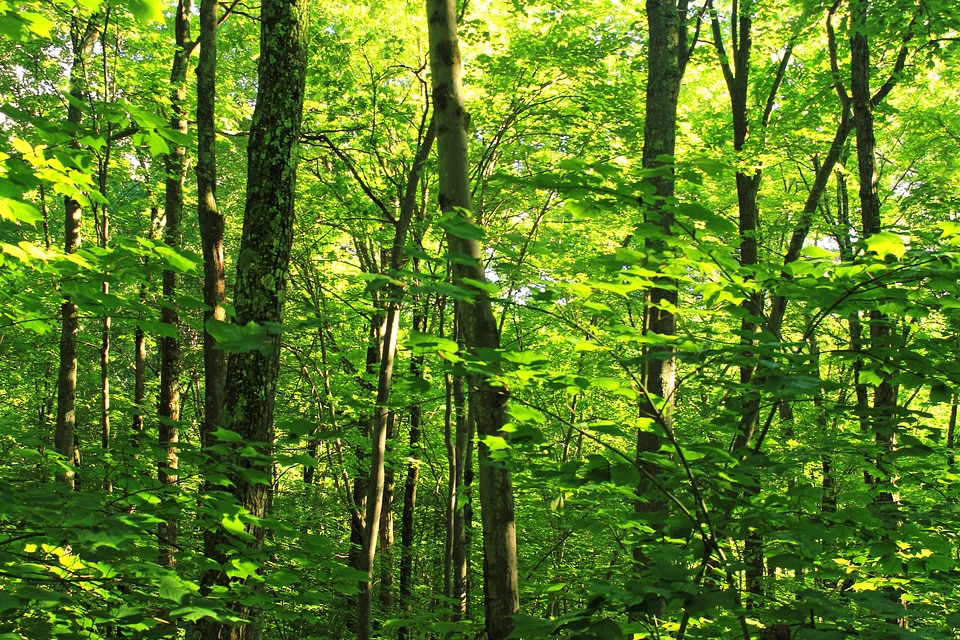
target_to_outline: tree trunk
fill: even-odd
[[[385,316],[373,431],[371,435],[372,445],[370,460],[370,476],[367,484],[366,507],[364,521],[363,542],[359,570],[366,573],[368,579],[359,583],[357,634],[358,640],[368,640],[372,634],[372,597],[374,557],[381,524],[381,516],[384,504],[386,484],[385,456],[390,417],[389,403],[396,348],[400,311],[397,301],[392,299],[395,294],[389,292]]]
[[[180,405],[179,373],[180,365],[179,316],[176,303],[177,276],[174,270],[165,268],[162,275],[163,303],[160,321],[170,326],[174,335],[165,335],[160,338],[160,383],[158,444],[165,452],[165,457],[158,464],[158,477],[160,484],[169,487],[164,493],[163,522],[158,525],[159,564],[171,568],[176,565],[175,554],[177,549],[179,521],[173,487],[177,482]],[[192,10],[192,0],[179,0],[175,20],[176,47],[170,76],[172,113],[169,126],[185,136],[188,130],[185,107],[188,59],[191,39],[189,24]],[[179,248],[182,240],[181,220],[184,203],[184,185],[186,174],[186,148],[177,145],[165,157],[165,170],[164,243],[173,248]]]
[[[644,221],[660,226],[665,237],[672,233],[675,181],[672,167],[676,141],[677,105],[686,59],[685,26],[686,1],[677,6],[676,0],[648,0],[646,7],[649,34],[645,124],[644,129],[643,168],[648,169],[670,166],[664,174],[651,178],[655,190],[654,201],[645,203]],[[650,420],[650,427],[637,431],[637,460],[651,477],[658,475],[660,467],[644,458],[659,453],[665,434],[672,430],[672,416],[676,379],[674,347],[667,344],[646,348],[643,373],[644,393],[640,408],[640,417]],[[645,315],[644,334],[667,337],[676,335],[676,317],[674,311],[679,300],[673,281],[663,277],[655,288],[649,290]],[[635,512],[651,513],[665,509],[665,499],[656,490],[649,477],[644,477],[636,489]],[[650,237],[645,240],[646,249],[659,260],[667,245],[661,238]],[[634,559],[641,567],[647,562],[639,547],[634,550]]]
[[[204,325],[212,321],[225,321],[224,220],[218,208],[216,196],[217,171],[215,110],[218,4],[217,0],[201,0],[199,10],[199,58],[197,72],[197,162],[196,171],[198,194],[197,214],[204,268],[203,275]],[[218,456],[208,451],[217,442],[212,434],[221,424],[226,373],[226,354],[217,348],[216,340],[208,330],[203,331],[204,392],[203,411],[201,426],[201,443],[210,458],[204,471],[205,490],[219,489],[209,482],[208,475]],[[213,526],[204,528],[204,556],[221,562],[224,556],[218,546],[222,541],[215,514]],[[227,631],[221,624],[202,619],[198,624],[204,640],[219,640],[221,631]],[[218,575],[207,573],[201,582],[201,591],[207,593],[212,585],[222,578]]]
[[[139,322],[135,328],[134,347],[134,399],[135,409],[133,417],[131,445],[139,446],[139,439],[144,429],[144,416],[146,397],[146,384],[147,362],[146,334]],[[160,218],[159,207],[151,207],[150,227],[147,233],[148,239],[153,239]],[[143,282],[140,286],[140,299],[141,305],[146,304],[147,284]]]
[[[413,610],[413,583],[415,512],[419,474],[419,453],[422,417],[421,406],[416,402],[412,402],[408,409],[410,422],[409,439],[409,459],[404,487],[404,498],[401,519],[401,537],[399,591],[399,606],[403,614],[410,615]],[[410,370],[411,377],[417,380],[422,380],[424,357],[421,355],[411,357]],[[417,310],[413,320],[413,331],[426,332],[426,315]],[[401,627],[398,636],[399,640],[408,640],[410,636],[409,627]],[[414,270],[418,269],[414,262]]]
[[[385,468],[383,493],[379,535],[380,555],[378,599],[381,615],[388,618],[392,616],[394,601],[395,538],[394,511],[395,479],[396,474],[392,464],[386,461]],[[395,439],[396,417],[396,412],[391,410],[388,415],[387,446],[385,454],[389,454],[392,448],[390,444]]]
[[[472,462],[468,456],[468,445],[473,435],[472,422],[468,419],[467,404],[464,376],[454,376],[452,385],[454,416],[454,462],[451,469],[454,474],[451,496],[451,507],[453,516],[452,549],[452,596],[454,600],[454,620],[468,618],[469,599],[469,548],[467,539],[470,513],[470,498],[466,481],[466,467]]]
[[[199,58],[197,72],[197,154],[198,218],[204,266],[203,291],[204,307],[204,322],[226,320],[225,308],[224,217],[219,211],[216,196],[217,173],[215,112],[218,0],[201,0],[199,11]],[[226,373],[226,354],[217,348],[216,339],[206,330],[203,335],[204,381],[204,410],[201,428],[202,442],[205,448],[214,444],[210,434],[221,425],[221,414],[224,404],[223,396]]]
[[[870,69],[867,17],[869,3],[865,0],[855,0],[850,4],[851,18],[850,50],[851,54],[851,98],[856,124],[857,158],[859,181],[859,197],[861,213],[862,237],[866,238],[882,230],[876,161],[876,147],[872,99],[869,85]],[[896,493],[890,473],[886,466],[885,457],[896,447],[896,421],[897,387],[886,376],[876,387],[873,398],[872,431],[880,450],[876,462],[878,473],[874,483],[889,485],[877,495],[878,506],[887,511],[890,524],[895,522]],[[888,317],[876,308],[869,311],[869,332],[871,348],[884,351],[891,347],[892,331]]]
[[[870,92],[870,52],[868,38],[868,24],[869,0],[850,0],[850,57],[851,101],[855,119],[861,219],[862,228],[860,238],[867,238],[882,230],[873,111],[873,98]],[[868,478],[868,482],[878,488],[872,500],[872,507],[883,528],[880,534],[883,539],[891,539],[899,525],[898,519],[899,501],[894,474],[886,461],[897,445],[897,386],[886,373],[874,390],[872,410],[868,418],[877,450],[875,461],[876,474]],[[875,350],[889,372],[897,369],[891,356],[882,354],[894,352],[893,335],[890,318],[877,308],[868,311],[870,349]],[[886,594],[896,608],[902,607],[897,591],[891,588]],[[905,617],[887,615],[886,620],[889,625],[904,626]]]
[[[488,375],[475,375],[470,378],[471,413],[475,416],[479,443],[479,475],[484,547],[484,587],[487,637],[491,640],[506,638],[513,628],[512,616],[519,611],[515,518],[511,471],[503,462],[492,460],[487,442],[491,438],[509,439],[502,428],[507,421],[508,392],[504,386],[494,384]],[[467,150],[467,124],[457,29],[455,0],[427,0],[431,70],[439,162],[439,204],[444,214],[469,226],[472,209],[469,182],[469,162]],[[490,299],[482,286],[487,282],[480,245],[475,239],[461,237],[455,224],[447,227],[447,244],[451,257],[454,283],[473,293],[472,304],[457,304],[458,322],[468,350],[473,352],[499,349],[500,338]]]
[[[263,0],[261,7],[261,47],[258,71],[258,95],[251,128],[248,150],[247,196],[237,270],[235,301],[237,321],[242,327],[254,322],[266,331],[260,348],[230,355],[225,393],[224,427],[241,435],[243,442],[232,450],[231,491],[242,512],[257,520],[246,523],[247,539],[238,540],[219,527],[211,559],[221,566],[207,571],[203,578],[203,585],[229,585],[223,565],[228,559],[223,548],[232,544],[241,554],[252,552],[255,557],[263,544],[265,532],[261,519],[265,517],[273,469],[274,411],[280,352],[280,332],[294,225],[294,197],[305,84],[307,52],[306,0]],[[259,612],[253,605],[235,601],[229,606],[250,621],[232,628],[211,619],[204,630],[204,639],[259,640]],[[257,455],[241,455],[241,448],[253,447]]]
[[[76,470],[79,465],[79,450],[76,431],[76,396],[79,317],[76,305],[67,295],[61,305],[61,334],[59,346],[58,390],[57,399],[57,419],[54,437],[55,449],[67,466],[65,470],[58,472],[57,477],[71,490],[76,487]],[[74,16],[71,24],[72,60],[69,77],[71,102],[67,110],[67,123],[73,127],[74,147],[79,148],[76,139],[82,119],[82,112],[78,105],[85,101],[88,85],[85,69],[85,61],[92,53],[100,33],[99,16],[93,16],[85,22]],[[65,217],[64,234],[64,253],[75,254],[81,244],[81,228],[82,210],[80,202],[68,196],[64,200]]]

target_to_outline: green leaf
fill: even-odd
[[[463,215],[456,213],[448,213],[439,219],[439,223],[444,230],[449,234],[462,239],[475,240],[482,240],[484,237],[484,230]]]
[[[238,515],[234,514],[226,514],[221,518],[221,523],[225,530],[234,535],[242,539],[249,540],[253,540],[254,536],[248,532],[247,532],[244,524]]]
[[[239,434],[233,431],[225,429],[221,427],[214,431],[211,435],[219,441],[222,442],[243,442],[244,438]]]
[[[164,22],[163,8],[164,4],[159,0],[128,0],[127,5],[132,15],[142,24],[147,25],[153,22],[162,23]]]
[[[934,383],[930,389],[930,401],[933,403],[950,404],[953,400],[954,395],[951,388],[945,384],[941,383]]]
[[[268,332],[265,325],[259,325],[252,321],[243,326],[210,318],[205,325],[207,332],[217,340],[217,347],[229,353],[243,353],[256,350],[265,355],[269,354],[273,348],[271,337],[271,333],[279,333],[279,331]]]
[[[159,596],[163,599],[172,601],[178,604],[182,602],[183,598],[192,593],[192,590],[184,587],[181,580],[172,576],[166,576],[161,581],[159,589]]]
[[[407,343],[416,355],[424,355],[428,353],[443,352],[452,354],[458,352],[459,346],[455,341],[440,337],[411,330]]]
[[[18,224],[22,222],[28,224],[32,225],[41,220],[42,220],[42,213],[32,205],[26,202],[0,196],[0,218],[8,220]]]
[[[883,383],[883,377],[873,370],[864,368],[859,372],[857,382],[858,384],[878,386]]]
[[[888,255],[892,255],[899,260],[906,254],[906,248],[904,242],[900,235],[889,232],[881,232],[868,237],[865,242],[868,250],[878,254],[881,259],[885,259]]]
[[[460,279],[465,284],[473,288],[484,292],[491,295],[495,295],[499,293],[499,287],[495,284],[488,281],[482,281],[466,277]]]

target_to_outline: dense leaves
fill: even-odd
[[[957,219],[957,7],[945,2],[686,2],[688,64],[680,93],[676,154],[643,166],[647,46],[645,7],[638,2],[465,2],[461,19],[473,210],[439,211],[425,9],[420,2],[313,3],[292,254],[284,318],[238,322],[229,302],[227,321],[205,320],[195,184],[189,171],[180,247],[163,241],[164,158],[181,146],[193,165],[196,132],[173,130],[169,78],[174,46],[172,6],[155,0],[0,3],[0,516],[0,638],[196,638],[204,620],[236,625],[258,614],[263,638],[343,638],[355,635],[357,585],[372,579],[373,634],[390,638],[458,638],[482,635],[485,594],[476,459],[513,474],[521,604],[514,638],[957,638],[959,516],[956,441],[960,371],[960,223]],[[224,2],[218,34],[217,114],[218,204],[226,219],[228,291],[232,291],[242,225],[246,151],[257,87],[258,9]],[[203,332],[229,354],[263,354],[281,342],[274,442],[252,442],[226,424],[203,436]],[[864,224],[850,61],[862,34],[868,46],[880,226]],[[61,308],[66,299],[78,308],[77,463],[55,454]],[[180,340],[179,466],[175,483],[157,478],[172,443],[158,443],[159,342]],[[369,573],[357,564],[376,424],[381,418],[388,438],[376,566]],[[477,380],[510,390],[508,421],[500,433],[474,434]],[[482,299],[492,304],[501,348],[469,348],[455,306],[468,309]],[[676,356],[677,389],[666,399],[646,387],[648,370]],[[453,278],[472,258],[447,248],[449,239],[483,243],[481,277]],[[241,485],[267,487],[266,514],[255,516],[225,490]],[[81,207],[82,242],[76,252],[64,251],[65,198]],[[398,324],[393,377],[384,383],[385,317],[396,311]],[[159,559],[158,524],[180,522],[173,564]],[[676,335],[651,332],[649,315],[676,315]],[[110,317],[112,367],[101,375],[103,319]],[[745,227],[745,180],[755,185],[756,225]],[[655,184],[672,175],[676,194],[661,202]],[[109,393],[112,431],[101,428],[102,394]],[[654,289],[677,294],[676,305],[648,301]],[[163,272],[178,274],[178,291],[163,296]],[[660,450],[637,449],[644,433],[659,437]],[[81,33],[96,42],[78,67]],[[162,309],[177,309],[180,327],[161,321]],[[203,546],[204,533],[220,541],[216,555]],[[75,469],[75,491],[57,479]],[[191,70],[186,108],[197,98]]]

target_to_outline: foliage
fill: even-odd
[[[451,500],[468,521],[470,587],[463,617],[452,615],[447,534],[449,460],[457,423],[455,381],[494,372],[511,393],[510,420],[502,436],[485,436],[493,462],[513,471],[521,592],[515,638],[957,638],[959,514],[956,450],[960,273],[960,224],[957,219],[957,9],[948,3],[874,2],[869,15],[873,89],[896,80],[875,110],[883,230],[867,235],[860,224],[856,142],[848,138],[807,221],[804,206],[843,114],[851,24],[846,3],[693,3],[688,8],[692,54],[681,94],[677,155],[664,170],[641,169],[646,47],[642,6],[613,2],[467,2],[462,27],[471,135],[473,219],[441,215],[436,203],[436,158],[430,154],[414,194],[408,235],[394,247],[408,179],[431,119],[422,2],[314,3],[295,237],[284,322],[204,322],[197,224],[186,218],[182,248],[162,243],[163,157],[180,144],[192,155],[195,140],[170,128],[169,72],[174,41],[169,6],[152,0],[0,3],[0,411],[0,638],[196,637],[198,620],[239,621],[229,602],[261,610],[264,638],[344,638],[352,633],[359,573],[349,565],[354,482],[370,473],[370,422],[377,412],[378,328],[388,304],[400,299],[399,348],[389,401],[393,514],[401,522],[404,473],[418,469],[410,599],[397,600],[402,544],[382,538],[374,610],[380,637],[476,637],[482,630],[483,567],[477,489],[467,479]],[[231,354],[264,348],[270,335],[283,335],[271,475],[248,463],[263,453],[223,427],[202,447],[204,330]],[[232,273],[242,221],[245,147],[255,92],[256,19],[240,4],[219,26],[219,201],[227,220],[227,261]],[[67,462],[53,454],[60,305],[68,295],[81,317],[77,431],[82,458],[76,492],[55,481]],[[734,9],[753,21],[748,143],[735,150],[728,96],[707,21],[714,11],[726,29]],[[179,479],[164,485],[155,476],[166,451],[156,443],[157,342],[178,336],[182,347]],[[469,353],[459,341],[453,302],[469,304],[479,286],[495,303],[503,348]],[[69,95],[70,25],[88,19],[103,25],[82,98]],[[737,176],[758,171],[758,264],[741,265]],[[452,284],[445,233],[484,241],[488,283]],[[99,446],[99,331],[103,317],[113,318],[110,448]],[[645,332],[649,289],[666,285],[678,291],[676,337]],[[219,491],[235,474],[270,487],[268,517],[256,520]],[[676,354],[678,387],[671,399],[648,397],[643,371],[666,345]],[[109,213],[109,243],[87,240],[75,254],[63,252],[63,198],[81,203],[85,237],[96,237]],[[227,535],[227,585],[206,591],[199,579],[211,566],[200,540],[212,528]],[[671,228],[649,222],[652,177],[677,176]],[[183,525],[174,568],[157,562],[157,526],[176,514]],[[135,397],[136,331],[147,334],[146,401]],[[638,411],[646,400],[674,415],[668,432]],[[637,454],[637,434],[653,430],[664,439],[660,452]],[[760,593],[748,584],[754,542],[761,541]],[[789,43],[791,53],[765,123],[760,119]],[[172,303],[182,314],[180,330],[160,321],[160,309]],[[162,271],[180,274],[180,292],[163,298]],[[269,530],[264,549],[248,549],[251,524]],[[883,385],[896,387],[892,407],[872,402]],[[787,261],[791,238],[805,228],[801,252]],[[77,131],[64,124],[71,106],[84,114]],[[769,321],[779,298],[786,304],[782,324]],[[748,443],[740,446],[747,415],[756,415]],[[423,417],[418,441],[409,439],[415,414]]]

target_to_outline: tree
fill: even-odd
[[[623,638],[952,638],[957,618],[956,408],[960,225],[957,7],[941,0],[870,2],[505,2],[433,5],[426,29],[421,2],[267,4],[262,23],[241,4],[200,4],[201,43],[186,35],[195,13],[154,0],[68,3],[0,0],[0,359],[0,619],[0,636],[341,638],[359,634],[407,640],[444,636]],[[81,470],[57,451],[55,423],[63,300],[76,309],[73,438],[84,450],[83,481],[66,491],[65,476]],[[72,197],[95,238],[67,254],[59,201]],[[161,210],[196,196],[179,163],[197,148],[199,224]],[[281,41],[277,7],[310,17],[309,53],[281,48],[306,38],[299,23]],[[188,51],[198,51],[197,127],[181,128],[192,105]],[[75,66],[75,46],[92,14],[95,44]],[[226,402],[215,358],[229,355],[231,380]],[[236,301],[225,297],[222,265],[236,275]],[[303,62],[303,125],[292,119]],[[486,540],[471,554],[472,508]],[[243,231],[222,214],[244,206],[248,220]],[[425,60],[431,31],[436,103]],[[480,501],[471,496],[473,470],[482,476]],[[436,156],[427,143],[431,120],[440,142]],[[396,563],[390,530],[400,520]],[[176,546],[162,530],[177,525]]]
[[[264,542],[267,498],[272,480],[272,450],[274,439],[274,413],[284,301],[294,222],[294,200],[305,84],[308,32],[304,0],[269,0],[261,6],[261,55],[258,71],[258,95],[248,149],[247,196],[234,299],[237,323],[244,327],[257,326],[264,332],[260,349],[231,354],[228,363],[223,429],[240,435],[243,443],[251,443],[255,450],[245,454],[238,447],[232,451],[231,491],[247,530],[234,541],[256,557]],[[222,623],[209,621],[204,630],[204,638],[260,638],[256,607],[238,602],[234,609],[253,622],[226,629]],[[227,584],[229,534],[221,530],[219,544],[213,545],[213,559],[219,566],[209,569],[203,580],[206,585]]]
[[[175,485],[177,480],[180,403],[180,352],[179,315],[176,302],[177,274],[171,267],[163,271],[163,286],[164,305],[161,312],[161,321],[170,326],[168,333],[160,339],[160,393],[158,413],[159,420],[158,443],[167,454],[159,463],[158,476],[162,485]],[[186,136],[188,127],[185,106],[188,59],[192,47],[189,24],[192,2],[186,0],[178,3],[175,24],[176,47],[170,76],[172,113],[171,128]],[[182,242],[181,218],[184,205],[183,190],[186,172],[186,148],[177,145],[165,157],[164,242],[171,247],[179,247]],[[178,545],[178,524],[176,514],[172,513],[159,525],[158,540],[161,565],[175,566],[174,553]],[[175,512],[175,499],[168,508]]]
[[[458,325],[468,352],[488,358],[499,348],[500,336],[487,289],[481,247],[472,231],[467,142],[468,123],[463,91],[461,62],[457,37],[456,4],[453,0],[427,0],[427,12],[430,40],[430,60],[439,162],[439,204],[446,217],[447,243],[451,258],[454,284],[469,292],[469,298],[457,302]],[[470,375],[470,413],[475,423],[479,443],[479,480],[482,511],[484,562],[484,597],[487,636],[492,639],[507,638],[513,627],[512,615],[519,611],[516,532],[511,471],[505,463],[491,455],[491,446],[506,436],[508,391],[489,375]]]
[[[77,443],[76,414],[77,356],[79,321],[77,306],[67,295],[61,305],[61,331],[60,346],[55,444],[56,451],[62,456],[66,465],[61,475],[69,488],[75,487],[80,451]],[[86,66],[100,35],[100,15],[93,15],[85,19],[75,14],[71,20],[70,32],[72,49],[72,61],[70,69],[70,103],[68,107],[66,121],[74,131],[75,141],[82,121],[83,113],[81,106],[87,97],[88,83]],[[81,228],[82,204],[77,197],[65,196],[64,253],[73,254],[79,249],[81,242]],[[80,146],[74,142],[75,148]]]

